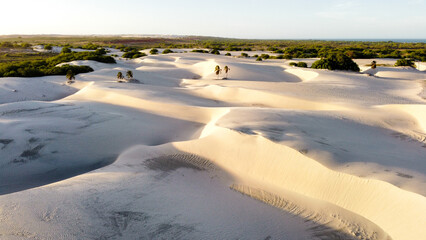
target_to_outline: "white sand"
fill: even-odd
[[[90,61],[75,61],[70,64],[91,66],[96,71],[76,76],[76,83],[66,86],[64,76],[33,78],[0,78],[0,239],[288,239],[426,239],[426,102],[423,96],[426,74],[415,69],[382,67],[375,69],[363,68],[363,73],[291,68],[286,60],[270,60],[258,63],[252,58],[241,58],[182,52],[130,60],[117,59],[117,64],[103,64]],[[131,70],[142,84],[116,83],[116,73]],[[227,80],[216,80],[213,70],[216,65],[231,67]],[[310,63],[313,59],[296,59]],[[358,60],[367,64],[371,60]]]

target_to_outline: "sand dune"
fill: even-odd
[[[151,56],[132,60],[116,59],[118,64],[104,64],[91,61],[76,61],[69,64],[90,65],[96,71],[77,75],[75,84],[67,85],[63,77],[19,78],[0,78],[0,222],[0,239],[7,239],[344,239],[426,239],[426,229],[420,225],[426,221],[426,164],[426,105],[423,97],[425,73],[414,69],[382,67],[373,70],[366,67],[362,73],[295,68],[287,65],[289,61],[275,60],[257,62],[252,58],[241,58],[184,52]],[[116,74],[130,69],[141,84],[116,82]],[[224,73],[217,77],[213,72],[215,65],[229,66],[231,70],[226,78]],[[315,59],[296,59],[310,63]],[[371,60],[356,60],[365,65]]]

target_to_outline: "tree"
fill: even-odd
[[[122,79],[124,79],[124,77],[122,73],[123,72],[118,72],[117,75],[118,82],[121,82]]]
[[[371,64],[371,68],[374,69],[378,66],[376,66],[376,61],[372,61]]]
[[[129,69],[126,73],[126,77],[129,79],[132,79],[133,77],[133,72],[130,70]]]
[[[68,70],[66,75],[67,83],[70,83],[68,84],[75,82],[72,80],[75,80],[75,74],[71,71],[73,70]]]
[[[216,65],[215,70],[214,71],[217,77],[218,80],[219,78],[219,76],[222,70],[219,65]]]
[[[348,70],[352,71],[359,72],[360,70],[357,64],[350,58],[346,55],[341,53],[333,53],[331,54],[330,54],[326,57],[321,59],[314,62],[311,67],[314,68],[318,69],[339,70]]]
[[[225,74],[225,78],[229,77],[228,76],[228,72],[230,71],[230,68],[227,66],[224,67]]]

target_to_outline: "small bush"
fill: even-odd
[[[244,57],[249,57],[247,53],[241,53],[241,56]]]
[[[95,52],[97,55],[103,55],[107,53],[105,49],[103,48],[98,48],[100,49],[96,49]]]
[[[43,48],[46,50],[52,50],[52,45],[50,44],[46,44],[46,46],[45,44]]]
[[[129,52],[125,52],[122,56],[124,58],[133,59],[146,56],[146,54],[142,52],[140,52],[136,50],[133,50]]]
[[[270,58],[270,55],[266,54],[262,54],[259,56],[263,59],[265,59],[265,60]]]
[[[161,53],[164,54],[172,53],[174,52],[170,49],[166,49]]]
[[[307,68],[307,63],[303,62],[298,62],[297,65],[297,67]]]
[[[415,68],[415,64],[414,64],[413,60],[405,58],[401,58],[403,59],[398,59],[396,63],[395,62],[395,66],[407,66]]]
[[[210,52],[211,54],[220,55],[220,53],[218,49],[214,49],[210,50]]]
[[[295,62],[290,62],[289,65],[292,66],[297,66],[297,63]]]
[[[260,56],[256,58],[256,61],[262,61],[262,58]]]
[[[63,47],[61,51],[61,53],[71,53],[71,49],[67,47]]]
[[[153,47],[150,51],[150,55],[151,54],[153,55],[158,54],[158,49],[154,48]]]
[[[226,53],[225,56],[231,56],[231,53]]]
[[[207,50],[195,49],[190,52],[203,53],[208,53],[208,51]]]

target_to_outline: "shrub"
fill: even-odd
[[[252,51],[252,48],[244,48],[241,50],[246,51]]]
[[[78,60],[92,60],[105,63],[115,63],[115,59],[110,56],[101,55],[94,52],[72,52],[70,53],[62,53],[56,56],[43,60],[26,61],[6,63],[0,63],[0,77],[34,77],[50,75],[65,75],[70,69],[74,74],[89,72],[94,70],[88,66],[78,66],[64,65],[59,67],[55,66],[61,63],[68,62]]]
[[[290,62],[289,65],[292,66],[297,66],[297,63],[295,62]]]
[[[415,65],[413,61],[413,60],[405,58],[401,58],[403,59],[398,59],[396,63],[395,62],[395,66],[406,66],[413,67],[414,69]]]
[[[256,58],[256,61],[262,61],[262,58],[260,56]]]
[[[134,51],[126,52],[121,56],[124,58],[134,59],[137,58],[147,56],[145,53],[137,51],[138,50],[132,50]]]
[[[247,53],[241,53],[241,56],[244,57],[249,57]]]
[[[242,49],[243,48],[235,47],[228,47],[223,50],[230,51],[241,51]]]
[[[346,55],[341,53],[336,53],[338,54],[331,54],[326,57],[316,61],[312,64],[312,68],[320,69],[339,70],[347,70],[359,72],[360,70],[357,64],[350,58]]]
[[[170,49],[166,49],[161,53],[164,54],[172,53],[174,52]]]
[[[95,50],[99,48],[101,46],[91,43],[87,43],[87,44],[82,46],[81,48],[84,49],[91,50]]]
[[[307,68],[307,63],[303,62],[298,62],[297,65],[297,67]]]
[[[211,54],[220,55],[220,53],[218,49],[214,49],[210,50],[210,52]]]
[[[271,57],[267,54],[262,54],[259,56],[263,59],[265,59],[265,60],[270,58]]]
[[[153,55],[158,54],[158,49],[154,48],[153,47],[150,51],[150,55],[151,54]]]
[[[371,64],[371,68],[374,69],[378,66],[377,65],[376,61],[372,61]]]
[[[71,49],[67,47],[63,47],[61,51],[61,53],[71,53]]]
[[[225,56],[231,56],[231,53],[226,53]]]
[[[96,49],[95,52],[97,55],[103,55],[107,53],[105,49],[103,48],[98,48],[100,49]]]
[[[52,45],[50,44],[46,44],[46,46],[45,44],[43,48],[46,50],[52,50]]]
[[[190,52],[203,53],[208,53],[208,51],[199,49],[195,49]]]

